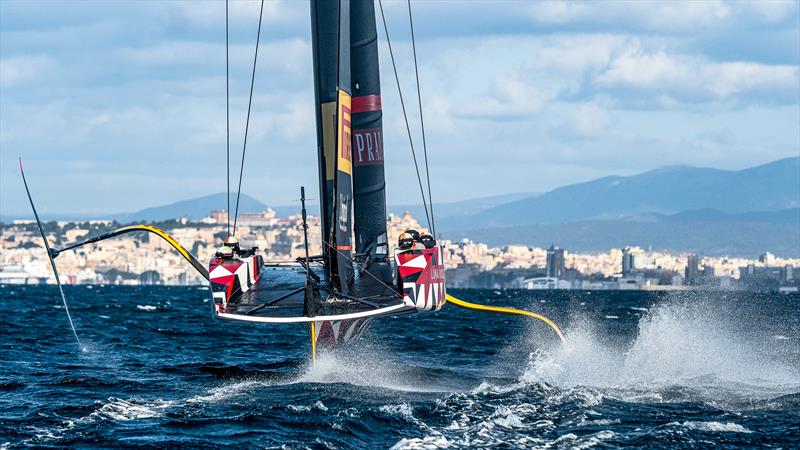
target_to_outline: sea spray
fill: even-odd
[[[725,306],[701,299],[668,298],[665,302],[654,307],[639,320],[638,331],[631,341],[623,343],[598,334],[596,323],[583,318],[574,321],[567,329],[568,343],[563,346],[553,346],[535,351],[521,379],[526,382],[543,382],[560,387],[589,386],[611,390],[627,400],[672,398],[679,400],[698,394],[711,401],[744,401],[795,392],[800,388],[800,370],[780,360],[764,340],[752,340],[738,333],[739,324],[729,323],[731,315],[718,313]]]
[[[394,353],[373,342],[365,340],[343,349],[322,351],[315,362],[309,364],[308,369],[295,381],[310,383],[341,383],[373,388],[413,392],[449,392],[453,390],[452,381],[425,376],[426,372],[423,368],[409,366],[396,357]]]

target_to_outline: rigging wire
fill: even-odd
[[[79,338],[69,310],[68,304],[65,296],[57,267],[54,258],[54,254],[49,244],[41,223],[30,192],[24,172],[21,157],[19,159],[19,166],[25,189],[39,230],[52,268],[66,314],[72,331],[78,345],[81,351],[86,351]]]
[[[428,205],[425,194],[417,160],[410,128],[403,97],[396,65],[390,40],[387,23],[386,21],[382,4],[382,0],[378,0],[382,21],[386,36],[397,87],[410,145],[422,199],[426,217],[429,228],[433,231],[431,219],[428,210]]]
[[[430,209],[431,230],[434,237],[436,236],[435,219],[433,208],[433,204],[429,169],[427,148],[422,105],[421,98],[421,90],[419,78],[413,21],[410,0],[407,0],[413,54],[417,92],[422,138],[424,157],[425,169],[428,193],[428,198]]]
[[[403,298],[403,296],[398,293],[395,288],[389,285],[377,277],[368,270],[364,269],[361,273],[365,273],[377,281],[385,287],[395,296],[399,298]],[[326,245],[330,247],[333,251],[347,259],[354,265],[358,265],[357,261],[352,258],[346,254],[341,252],[334,246],[328,242],[323,239],[322,242]]]
[[[254,84],[257,62],[259,44],[263,13],[264,0],[261,1],[257,36],[251,81],[245,131],[241,163],[238,184],[235,213],[234,218],[233,234],[235,235],[238,217],[242,181],[247,141],[251,111]]]
[[[227,232],[229,238],[231,233],[230,218],[230,132],[229,83],[229,31],[228,8],[228,0],[225,0],[225,12],[226,52],[226,178],[227,184],[226,197],[227,207],[226,211],[227,227]]]
[[[336,44],[336,100],[336,116],[337,124],[335,125],[334,140],[342,138],[338,136],[339,130],[338,121],[343,120],[338,115],[340,96],[339,94],[341,69],[341,53],[342,41],[341,36],[342,14],[342,7],[341,2],[337,2],[337,21]],[[329,238],[331,242],[336,242],[336,229],[334,225],[336,221],[336,209],[339,186],[338,185],[338,155],[332,159],[333,167],[333,178],[331,198],[332,207],[329,213],[330,234]],[[338,263],[332,258],[328,269],[334,283],[339,277],[333,277],[334,273],[338,273]],[[338,154],[338,149],[335,143],[334,147],[331,151]],[[326,159],[326,171],[328,170]],[[352,182],[352,173],[351,175],[351,184]]]

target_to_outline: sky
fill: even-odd
[[[712,0],[695,2],[415,1],[412,5],[434,202],[449,201],[515,192],[539,192],[608,175],[629,175],[667,165],[685,164],[736,170],[800,154],[800,4],[796,1],[721,2]],[[22,156],[39,213],[104,214],[130,211],[225,191],[225,40],[224,1],[55,2],[1,0],[0,5],[0,215],[30,214],[16,160]],[[266,1],[242,191],[272,205],[292,205],[302,184],[317,192],[312,62],[308,1]],[[388,202],[419,203],[419,191],[380,16],[378,20]],[[256,1],[230,2],[232,180],[238,175],[259,8]],[[406,2],[385,0],[386,17],[417,150],[422,149]]]

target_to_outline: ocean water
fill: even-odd
[[[67,287],[73,319],[88,351],[78,351],[54,286],[2,286],[0,292],[2,311],[0,350],[0,448],[35,447],[111,447],[410,448],[477,448],[705,447],[714,443],[724,447],[796,447],[800,441],[800,295],[737,293],[554,292],[453,290],[454,295],[469,301],[526,308],[547,314],[562,326],[568,341],[564,346],[540,323],[519,317],[477,313],[448,306],[439,314],[376,320],[364,338],[350,348],[322,355],[316,364],[309,364],[307,331],[299,326],[264,326],[212,320],[208,290],[198,287]]]

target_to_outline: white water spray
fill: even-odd
[[[724,401],[763,398],[794,392],[800,389],[800,369],[778,359],[773,349],[752,342],[734,331],[730,324],[701,300],[691,302],[667,303],[656,307],[640,321],[637,336],[627,345],[604,341],[595,330],[591,322],[583,320],[569,328],[567,345],[535,353],[522,378],[523,382],[542,382],[561,387],[586,386],[616,391],[629,400],[658,400],[666,394],[676,397],[699,395],[707,399]]]

